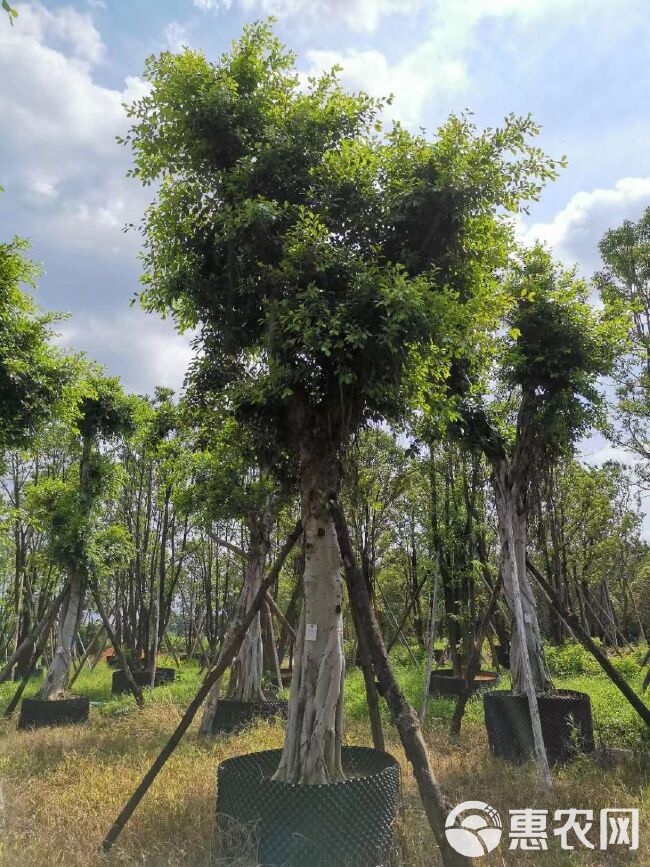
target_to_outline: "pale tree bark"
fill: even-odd
[[[38,694],[39,698],[46,700],[56,699],[66,688],[74,649],[82,616],[84,598],[87,581],[87,574],[84,566],[80,562],[71,570],[70,583],[70,591],[59,617],[57,647],[49,667],[47,676]],[[80,511],[83,518],[88,517],[91,506],[91,489],[90,466],[92,443],[91,437],[84,436],[82,442],[82,450],[79,468],[79,487]]]
[[[526,562],[527,531],[525,510],[522,505],[519,485],[511,480],[506,460],[493,459],[492,463],[501,553],[501,561],[505,598],[514,621],[516,605],[516,588],[518,583],[523,619],[523,623],[533,684],[536,693],[540,694],[553,689],[550,675],[545,658],[539,625],[535,598],[527,575]],[[510,670],[513,692],[521,694],[526,693],[520,635],[517,629],[513,627],[511,643],[511,666]]]
[[[262,688],[263,658],[263,647],[260,614],[259,610],[254,614],[250,625],[237,654],[231,664],[227,698],[231,700],[248,701],[266,701]],[[270,500],[260,514],[252,515],[249,522],[250,545],[248,554],[228,543],[227,546],[246,560],[244,583],[237,605],[237,618],[245,616],[256,598],[260,588],[265,564],[270,547],[270,536],[274,514],[273,504]],[[203,711],[199,732],[203,735],[210,735],[221,691],[222,678],[218,678],[213,684],[207,696]],[[209,534],[220,545],[223,541]]]
[[[231,667],[227,698],[233,700],[249,702],[266,700],[262,688],[263,660],[263,646],[260,611],[255,616],[243,641],[240,650]],[[241,602],[244,612],[248,611],[260,588],[267,555],[270,548],[270,534],[272,523],[272,511],[269,505],[262,513],[253,515],[249,523],[250,539],[250,551],[246,567]]]
[[[304,600],[297,637],[289,702],[289,715],[282,757],[274,779],[291,783],[318,784],[340,781],[344,778],[341,762],[341,746],[343,723],[343,688],[345,672],[342,615],[342,562],[335,528],[328,507],[328,502],[337,492],[339,480],[339,470],[336,450],[322,438],[303,440],[300,448],[302,515],[305,539]]]
[[[83,605],[85,582],[82,572],[78,571],[71,575],[70,590],[59,619],[57,647],[51,663],[49,667],[47,676],[38,694],[39,698],[46,700],[56,699],[66,688],[74,648]]]

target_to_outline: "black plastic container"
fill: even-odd
[[[232,821],[248,827],[256,837],[258,862],[268,867],[372,867],[387,864],[390,855],[394,825],[400,801],[400,765],[390,754],[364,747],[346,747],[342,749],[342,766],[348,778],[342,782],[325,785],[297,785],[273,781],[272,777],[280,761],[281,751],[276,750],[250,754],[229,759],[218,767],[217,807],[219,828],[228,830]],[[226,849],[221,855],[232,858],[235,853]]]
[[[556,693],[537,696],[543,737],[549,763],[566,762],[578,754],[591,752],[594,748],[593,724],[590,698],[586,693],[557,689]],[[534,742],[527,696],[497,691],[484,694],[485,722],[490,750],[497,756],[516,762],[521,762],[534,754]]]
[[[124,670],[118,669],[112,674],[112,693],[115,695],[130,692],[130,687]],[[156,669],[155,682],[155,686],[165,685],[174,681],[176,674],[176,669],[170,668],[160,667]],[[151,679],[151,672],[145,671],[133,671],[132,676],[138,686],[143,687],[149,687]]]
[[[76,697],[67,699],[45,700],[34,698],[23,698],[18,725],[19,730],[86,722],[89,716],[89,699],[85,697]]]
[[[233,732],[244,728],[259,719],[271,719],[277,717],[286,720],[288,712],[288,701],[279,699],[265,701],[249,702],[223,699],[218,701],[211,731],[212,734]]]
[[[429,691],[431,695],[446,697],[457,697],[462,693],[465,683],[464,677],[454,675],[453,671],[449,669],[445,669],[432,672],[429,683]],[[480,671],[470,685],[470,695],[482,689],[492,688],[499,681],[499,676],[496,672]]]

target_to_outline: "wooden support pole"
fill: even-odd
[[[67,582],[64,587],[60,592],[52,601],[41,619],[32,631],[15,650],[0,673],[0,684],[11,676],[11,672],[15,663],[26,650],[32,647],[44,629],[49,633],[52,612],[57,611],[64,597],[69,590],[71,582]]]
[[[48,639],[49,628],[56,618],[58,612],[58,608],[54,608],[51,613],[50,619],[46,627],[42,631],[35,651],[32,655],[27,669],[12,699],[4,712],[4,717],[10,717],[17,706],[39,658],[43,651]]]
[[[471,693],[471,685],[476,675],[480,670],[480,666],[482,647],[490,627],[490,622],[496,609],[497,603],[502,585],[502,574],[499,573],[478,630],[478,633],[472,647],[466,670],[462,691],[458,697],[450,725],[450,738],[456,738],[459,734],[466,705]]]
[[[136,683],[113,630],[108,616],[102,602],[98,587],[96,582],[90,582],[91,591],[94,599],[104,627],[108,635],[119,664],[123,670],[130,689],[135,699],[138,708],[142,709],[144,706],[144,700],[142,690]]]
[[[636,711],[646,724],[650,726],[650,710],[614,667],[584,628],[578,617],[565,605],[561,601],[551,584],[533,564],[527,558],[526,565],[528,570],[540,585],[556,612],[570,628],[576,637],[593,656],[608,676]]]
[[[102,623],[97,631],[89,643],[82,656],[78,667],[74,673],[68,684],[68,688],[71,688],[74,683],[81,672],[88,658],[97,644],[100,638],[105,633],[105,629]]]
[[[213,670],[208,672],[199,690],[187,709],[173,734],[144,777],[110,829],[102,843],[103,852],[109,852],[129,819],[185,733],[212,687],[223,675],[233,657],[237,655],[249,627],[265,599],[265,593],[277,578],[286,558],[302,532],[302,524],[299,520],[281,550],[272,568],[262,583],[248,610],[240,613],[240,617],[232,624],[223,646],[219,661]]]
[[[386,649],[389,654],[402,631],[405,624],[414,607],[425,584],[429,577],[427,573],[419,584],[416,590],[412,595],[399,622],[399,624],[393,636],[388,643]]]
[[[271,610],[278,618],[283,625],[294,642],[296,639],[296,635],[293,628],[277,605],[271,594],[267,592],[266,596],[266,600]]]
[[[470,861],[451,847],[445,835],[445,824],[449,808],[434,776],[425,742],[420,727],[417,715],[404,696],[394,676],[364,578],[357,564],[342,508],[338,502],[330,500],[330,508],[334,522],[342,558],[350,603],[356,608],[358,620],[366,638],[380,693],[388,704],[393,722],[397,728],[408,760],[411,765],[425,812],[441,853],[444,867],[469,867]]]

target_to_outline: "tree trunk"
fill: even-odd
[[[262,691],[263,657],[263,646],[260,611],[258,611],[252,621],[237,656],[231,666],[228,694],[228,699],[242,701],[264,701],[265,697]],[[250,554],[245,567],[243,588],[241,601],[243,606],[243,611],[247,612],[256,596],[261,584],[266,557],[271,544],[269,539],[272,522],[271,510],[267,509],[261,514],[252,515],[250,522]]]
[[[302,513],[305,538],[304,603],[297,635],[289,703],[289,715],[282,757],[274,779],[293,783],[318,784],[342,780],[341,745],[343,722],[343,690],[345,671],[343,645],[341,557],[333,521],[327,507],[329,500],[336,495],[339,479],[337,455],[331,446],[310,440],[303,442],[300,448]]]
[[[493,464],[502,571],[505,597],[513,620],[516,606],[515,600],[516,582],[518,578],[526,642],[535,692],[539,694],[552,690],[552,683],[544,655],[535,600],[526,572],[526,516],[521,504],[517,485],[511,483],[505,462],[494,460]],[[523,668],[523,658],[518,631],[513,626],[511,641],[511,676],[513,693],[525,694],[525,678]],[[514,547],[514,557],[510,556],[510,528],[512,528],[512,543]]]
[[[48,670],[48,674],[38,694],[41,699],[48,700],[56,699],[66,687],[74,648],[76,644],[82,613],[87,580],[87,574],[84,566],[80,562],[71,570],[70,591],[59,617],[58,636],[58,645]],[[83,518],[88,517],[91,507],[92,487],[90,462],[91,458],[92,438],[85,435],[82,439],[82,449],[79,467],[79,487],[80,513]]]
[[[72,575],[69,593],[59,619],[57,648],[49,668],[47,677],[38,693],[40,699],[47,700],[56,699],[67,687],[68,675],[78,631],[85,587],[85,577],[80,570]]]

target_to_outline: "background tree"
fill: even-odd
[[[507,396],[499,419],[499,403],[488,404],[479,396],[469,394],[459,405],[460,420],[456,428],[462,437],[481,446],[490,463],[497,510],[504,590],[511,613],[515,611],[514,593],[516,581],[521,591],[525,635],[535,691],[541,694],[552,687],[545,661],[535,599],[527,577],[526,564],[529,484],[532,472],[544,464],[551,464],[591,428],[602,406],[602,396],[597,389],[598,379],[610,371],[620,336],[619,322],[607,320],[588,305],[586,285],[553,263],[548,253],[540,247],[522,254],[509,279],[509,289],[518,300],[506,318],[507,330],[500,345],[498,374]],[[511,661],[512,687],[515,692],[525,692],[523,664],[517,631],[513,629]]]
[[[94,571],[92,542],[98,526],[103,488],[110,476],[110,457],[99,452],[98,445],[132,430],[131,412],[117,380],[100,377],[97,371],[92,371],[81,388],[83,396],[78,400],[75,424],[79,439],[79,465],[78,478],[73,477],[66,482],[40,484],[33,494],[40,499],[42,520],[46,523],[49,533],[52,557],[69,577],[70,587],[59,614],[57,649],[50,664],[46,678],[38,694],[43,699],[55,699],[65,688],[83,611],[84,599],[89,579]]]
[[[628,323],[629,344],[626,352],[621,354],[614,372],[617,388],[618,403],[615,412],[615,423],[612,433],[616,442],[629,449],[641,459],[637,468],[644,486],[650,481],[650,208],[647,209],[636,223],[628,220],[618,227],[607,231],[598,245],[604,264],[604,269],[595,275],[595,281],[606,310],[613,317],[624,316]]]

